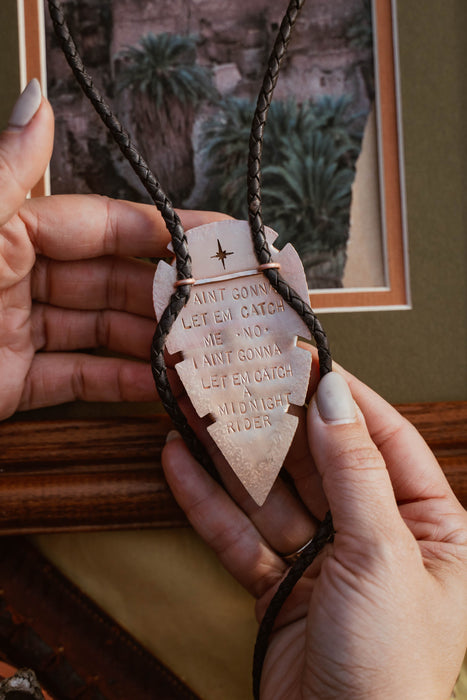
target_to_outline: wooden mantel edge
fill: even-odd
[[[12,420],[0,424],[0,534],[181,526],[186,524],[185,517],[176,504],[167,487],[160,464],[160,453],[171,425],[167,415],[150,416],[80,419],[45,421]],[[397,406],[398,410],[416,426],[436,455],[457,497],[467,508],[467,401],[456,402],[406,404]]]

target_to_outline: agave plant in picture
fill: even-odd
[[[200,147],[204,168],[206,184],[201,200],[196,204],[200,208],[214,208],[227,213],[236,218],[244,220],[247,216],[246,193],[246,174],[249,138],[254,107],[252,100],[237,98],[226,98],[219,103],[219,109],[203,122]]]
[[[292,99],[272,103],[264,136],[263,157],[263,213],[265,222],[279,233],[281,243],[292,242],[301,256],[310,288],[341,288],[346,258],[346,246],[349,233],[351,194],[355,173],[355,164],[360,148],[364,118],[363,114],[352,114],[349,98],[345,96],[337,98],[326,96],[316,101],[306,101],[300,104]],[[214,116],[204,124],[203,153],[209,164],[208,171],[219,186],[219,206],[232,215],[241,218],[247,217],[246,193],[246,155],[253,108],[252,102],[232,99],[224,103],[220,116]]]
[[[213,85],[209,69],[196,63],[196,39],[192,36],[163,33],[156,35],[151,33],[141,37],[138,45],[125,48],[118,54],[119,64],[116,89],[130,92],[132,101],[131,109],[134,132],[139,146],[152,169],[156,172],[167,193],[175,205],[180,206],[189,195],[194,185],[194,175],[192,133],[197,108],[203,100],[216,99],[217,94]]]

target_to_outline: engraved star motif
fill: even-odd
[[[234,254],[232,250],[232,252],[228,252],[225,250],[223,250],[219,240],[217,238],[218,250],[216,254],[211,256],[211,258],[215,258],[219,259],[222,263],[224,270],[225,268],[225,259],[230,255]]]

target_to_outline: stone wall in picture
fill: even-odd
[[[115,94],[115,64],[120,49],[137,43],[142,34],[168,32],[197,34],[199,62],[212,67],[215,84],[221,93],[255,98],[260,85],[269,50],[274,40],[284,7],[283,0],[230,1],[225,0],[65,0],[64,6],[72,32],[97,85],[123,118],[131,119],[127,102]],[[54,106],[57,122],[57,143],[52,166],[53,191],[94,191],[133,198],[142,189],[122,160],[88,102],[83,98],[55,41],[47,20],[47,61],[49,96]],[[368,51],[349,47],[345,37],[346,28],[361,4],[361,0],[315,0],[305,5],[295,28],[286,63],[280,77],[275,95],[278,100],[291,94],[302,100],[313,96],[351,94],[355,111],[368,112],[371,97],[365,81],[364,69],[369,60]]]

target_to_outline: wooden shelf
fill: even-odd
[[[126,418],[31,421],[6,421],[0,425],[0,534],[9,534],[127,528],[174,527],[186,524],[185,517],[175,502],[166,484],[160,464],[160,454],[171,424],[165,415]],[[397,407],[420,431],[434,452],[459,500],[467,507],[467,402],[403,404]]]

